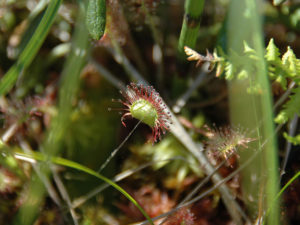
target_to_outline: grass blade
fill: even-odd
[[[54,21],[55,17],[57,13],[62,0],[51,0],[49,5],[41,21],[30,40],[20,55],[17,61],[8,71],[0,81],[0,96],[4,95],[9,92],[16,82],[19,75],[22,71],[28,67],[33,60],[45,39]]]
[[[38,161],[46,162],[49,160],[51,163],[67,167],[72,168],[77,170],[91,175],[109,184],[121,193],[136,206],[139,210],[145,217],[148,221],[149,223],[153,225],[153,223],[150,217],[149,216],[133,197],[128,193],[121,187],[111,180],[105,177],[93,170],[80,164],[70,160],[58,157],[52,157],[50,158],[47,156],[37,152],[35,152],[31,154],[20,153],[16,153],[16,157],[18,158],[29,159],[34,159]]]
[[[248,150],[240,151],[240,164],[245,163],[255,152],[260,151],[259,155],[241,174],[243,178],[242,187],[244,197],[251,219],[261,218],[263,213],[272,205],[275,197],[279,190],[277,148],[274,128],[272,106],[272,97],[264,57],[264,50],[262,29],[259,10],[259,5],[264,1],[240,0],[233,0],[230,5],[228,21],[228,51],[231,55],[233,65],[241,65],[246,72],[250,75],[244,79],[234,79],[229,82],[229,88],[231,121],[235,126],[239,125],[246,128],[251,131],[255,131],[257,133],[252,137],[257,139],[257,141],[250,143]],[[243,43],[247,43],[256,53],[257,59],[244,63],[237,57],[234,58],[234,53],[241,55],[245,54]],[[267,219],[267,224],[278,225],[280,213],[279,210],[279,204],[272,209]],[[266,143],[262,148],[262,145],[265,141]],[[258,194],[258,190],[262,191]],[[246,12],[242,9],[247,9]]]
[[[294,182],[300,175],[300,171],[294,175],[284,186],[277,195],[276,198],[277,200],[287,188],[290,184]]]
[[[61,79],[61,86],[59,92],[59,98],[58,115],[52,119],[50,127],[45,141],[40,148],[49,157],[58,153],[63,139],[70,121],[70,116],[72,112],[74,99],[76,96],[80,81],[80,73],[87,56],[89,43],[88,32],[86,31],[86,27],[84,23],[85,9],[83,2],[79,8],[79,13],[72,42],[72,49],[63,70]],[[41,180],[36,178],[37,179],[31,179],[29,192],[25,202],[20,208],[13,224],[32,224],[39,211],[39,207],[44,199],[45,192],[45,188]],[[49,166],[49,164],[43,162],[37,165],[41,172],[41,176],[48,177],[51,173]],[[27,45],[25,50],[27,49]]]

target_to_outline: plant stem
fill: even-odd
[[[181,160],[185,162],[187,162],[187,160],[185,158],[181,157],[174,157],[172,158],[159,160],[151,161],[140,166],[136,168],[126,170],[115,176],[112,180],[112,181],[116,183],[146,168],[154,165],[160,162],[170,162],[174,160]],[[80,197],[79,197],[73,201],[72,206],[72,208],[77,208],[88,200],[95,196],[105,189],[110,186],[110,185],[106,183],[97,187],[85,195]]]
[[[181,31],[179,40],[178,49],[181,56],[184,56],[184,46],[187,46],[193,49],[195,48],[197,38],[200,25],[201,15],[203,10],[204,4],[204,0],[186,0],[185,3],[185,12]]]
[[[123,146],[130,137],[132,134],[140,124],[142,121],[140,120],[131,131],[122,142],[116,149],[114,149],[110,155],[106,160],[101,166],[97,172],[100,173],[107,165],[111,160],[118,152]]]
[[[272,98],[266,68],[264,57],[264,50],[262,28],[259,8],[259,4],[263,4],[263,1],[243,0],[232,0],[229,8],[228,19],[228,48],[229,56],[234,65],[241,65],[245,71],[249,70],[249,78],[242,80],[234,79],[229,82],[230,115],[233,126],[240,125],[250,130],[256,130],[256,135],[252,137],[258,140],[249,144],[249,150],[240,152],[240,162],[242,166],[254,153],[255,155],[258,150],[260,152],[258,156],[242,173],[242,189],[244,200],[249,212],[250,218],[254,220],[260,216],[258,210],[261,206],[264,213],[272,205],[275,197],[279,190],[278,185],[278,171],[277,150],[273,119]],[[234,58],[233,53],[240,55],[244,55],[244,45],[245,41],[257,54],[258,59],[242,64],[239,58]],[[278,202],[266,220],[268,225],[278,225],[280,215]],[[262,190],[266,190],[260,195],[258,190]],[[269,140],[263,146],[262,144],[265,140]],[[251,71],[250,67],[256,71]]]
[[[203,84],[203,82],[207,76],[207,75],[209,72],[206,67],[201,69],[196,78],[192,83],[185,93],[179,97],[175,104],[172,108],[174,112],[175,113],[179,113],[181,110],[186,104],[186,103],[192,95],[197,88],[199,88],[199,86]]]
[[[287,140],[285,148],[285,152],[284,161],[283,159],[280,175],[280,182],[282,178],[282,177],[285,173],[285,169],[287,164],[291,149],[292,145],[292,143],[288,141]],[[296,113],[293,118],[290,122],[288,130],[288,135],[290,136],[294,136],[296,133],[298,120],[298,116]]]
[[[114,48],[114,51],[108,48],[108,49],[114,57],[117,62],[122,65],[125,71],[131,79],[137,80],[139,81],[143,79],[141,75],[132,65],[124,53],[122,49],[119,44],[114,37],[111,37],[112,44]]]
[[[189,135],[184,129],[176,117],[172,112],[171,117],[173,123],[171,127],[171,131],[176,138],[195,156],[207,175],[213,174],[215,169],[210,163],[203,152],[203,148],[199,148]],[[222,196],[223,201],[229,213],[237,225],[238,224],[242,224],[240,213],[242,211],[240,207],[233,197],[230,191],[225,184],[219,185],[219,190]],[[212,181],[216,184],[222,181],[222,177],[217,173],[212,176]]]
[[[289,85],[287,89],[284,94],[280,97],[274,105],[274,109],[277,109],[281,104],[285,102],[285,101],[290,95],[293,89],[296,85],[296,84],[293,80]]]

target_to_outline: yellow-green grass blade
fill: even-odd
[[[240,65],[250,76],[244,79],[234,79],[229,82],[230,110],[231,122],[236,125],[248,128],[249,134],[257,140],[249,144],[249,148],[240,151],[240,163],[242,164],[257,151],[262,150],[259,155],[242,173],[242,187],[244,200],[247,206],[251,219],[254,220],[261,215],[260,212],[266,212],[268,208],[272,205],[275,197],[279,190],[277,148],[274,128],[272,106],[272,97],[264,57],[264,49],[262,28],[259,8],[263,1],[243,0],[232,0],[230,6],[228,16],[228,49],[230,60],[233,65]],[[234,57],[234,53],[241,55],[245,54],[245,43],[253,49],[257,55],[257,59],[243,63],[240,58]],[[279,204],[275,205],[266,220],[267,224],[278,225],[280,215],[279,208]]]
[[[121,193],[130,201],[134,204],[145,217],[149,222],[149,223],[153,225],[153,223],[150,217],[149,216],[133,197],[128,193],[121,187],[114,182],[108,178],[105,177],[93,170],[87,167],[73,161],[64,158],[56,157],[49,157],[43,154],[36,152],[31,153],[33,154],[20,153],[16,153],[17,158],[21,157],[26,159],[33,159],[39,161],[45,162],[50,161],[51,163],[67,167],[72,168],[77,170],[91,175],[107,183],[113,187]]]
[[[7,94],[15,84],[20,73],[28,67],[33,60],[45,39],[54,21],[62,0],[51,0],[45,13],[33,35],[20,55],[16,63],[9,69],[0,82],[0,96]]]

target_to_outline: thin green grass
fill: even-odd
[[[300,176],[300,171],[296,173],[284,186],[276,196],[275,200],[276,199],[278,199],[289,186]]]
[[[277,207],[278,201],[285,190],[300,176],[300,171],[296,173],[284,186],[285,187],[282,187],[280,191],[276,196],[273,203],[269,208],[267,211],[266,215],[270,215],[269,214],[273,207]]]
[[[0,83],[0,96],[7,94],[15,84],[20,73],[24,70],[30,65],[37,53],[45,39],[54,21],[62,0],[52,0],[49,4],[47,9],[42,19],[30,40],[20,55],[17,61],[9,70],[1,80]]]
[[[149,223],[153,225],[153,223],[150,217],[149,216],[133,197],[128,193],[121,187],[111,180],[105,177],[93,170],[80,164],[70,160],[58,157],[52,157],[50,158],[46,155],[36,152],[31,153],[33,154],[17,153],[16,152],[16,156],[19,156],[19,159],[25,159],[30,160],[32,159],[47,163],[49,161],[54,164],[63,166],[75,169],[82,172],[89,174],[109,184],[121,193],[133,203],[145,217]]]
[[[72,49],[65,65],[62,75],[61,86],[59,94],[59,103],[57,116],[52,119],[52,122],[44,143],[41,145],[40,150],[49,157],[55,155],[60,151],[61,143],[64,137],[70,122],[71,114],[72,114],[74,101],[80,82],[79,78],[81,70],[85,62],[87,56],[89,43],[88,34],[84,23],[85,13],[85,6],[81,3],[79,9],[78,22],[74,34],[72,46]],[[45,188],[41,180],[36,177],[30,181],[30,185],[28,197],[20,209],[14,221],[14,224],[18,224],[22,221],[22,224],[31,224],[37,214],[39,208],[44,198],[45,192]],[[50,168],[50,164],[44,162],[38,165],[39,171],[41,172],[41,176],[48,177],[51,173]],[[38,28],[39,32],[47,28],[47,26],[43,23],[44,27]],[[49,4],[48,10],[52,9]]]

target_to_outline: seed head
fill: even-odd
[[[142,121],[143,122],[148,125],[152,128],[153,143],[160,139],[161,135],[161,131],[164,135],[169,128],[170,123],[170,113],[167,109],[166,105],[163,102],[159,94],[155,90],[152,86],[138,85],[134,83],[129,84],[131,85],[127,85],[127,89],[125,91],[121,91],[121,93],[125,98],[127,102],[121,101],[126,107],[125,112],[121,118],[122,123],[126,128],[126,124],[124,122],[125,117],[131,116],[132,117]]]

